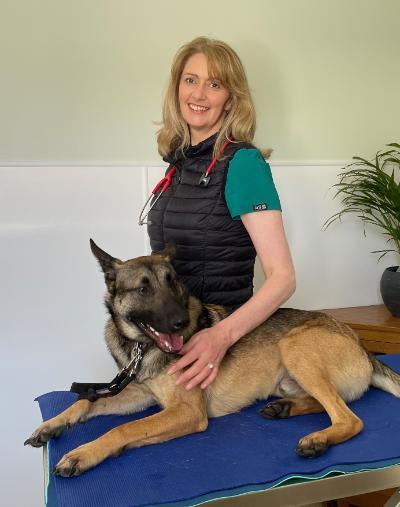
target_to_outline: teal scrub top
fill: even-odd
[[[231,217],[235,220],[239,220],[241,215],[254,212],[268,210],[281,210],[281,206],[278,194],[273,179],[270,167],[258,149],[241,149],[236,152],[229,165],[225,189],[225,198]]]

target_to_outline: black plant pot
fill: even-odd
[[[383,272],[380,284],[380,288],[383,301],[386,306],[390,312],[394,317],[400,317],[400,271],[397,272],[398,266],[393,266],[385,269],[385,271]]]

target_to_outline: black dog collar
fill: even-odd
[[[74,382],[71,386],[70,391],[79,394],[78,399],[86,399],[93,402],[100,398],[114,396],[122,391],[129,383],[135,379],[138,370],[143,357],[143,352],[144,344],[139,342],[135,342],[132,351],[132,359],[116,376],[110,383],[78,383]]]

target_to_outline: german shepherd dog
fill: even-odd
[[[215,324],[229,314],[222,306],[204,304],[190,294],[177,276],[171,264],[173,252],[170,247],[157,254],[121,261],[104,252],[91,239],[91,248],[104,273],[107,289],[105,301],[110,317],[106,325],[105,337],[109,350],[120,368],[130,362],[133,345],[140,341],[144,346],[144,354],[135,380],[116,396],[91,401],[80,399],[62,413],[42,424],[25,443],[38,448],[73,425],[98,415],[134,413],[156,403],[163,408],[159,413],[118,426],[97,439],[68,452],[54,468],[54,473],[67,477],[81,474],[111,456],[117,456],[127,449],[160,442],[207,429],[208,417],[217,417],[238,411],[259,399],[265,399],[271,395],[281,398],[268,404],[260,411],[266,418],[282,418],[326,411],[331,419],[331,426],[300,438],[296,450],[303,457],[317,457],[331,445],[350,439],[363,429],[362,422],[345,404],[358,398],[372,385],[400,397],[400,375],[381,363],[362,348],[355,333],[347,326],[320,312],[291,309],[279,309],[265,322],[243,337],[228,350],[215,380],[205,391],[198,387],[188,390],[175,383],[177,375],[167,375],[168,365],[177,360],[180,347],[197,331]]]

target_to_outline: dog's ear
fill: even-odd
[[[97,259],[104,273],[107,286],[110,291],[114,290],[113,289],[116,276],[116,271],[119,266],[124,263],[120,260],[113,257],[98,247],[92,239],[90,239],[90,244],[91,250],[94,255]]]
[[[162,257],[169,262],[172,262],[176,254],[176,247],[175,243],[171,240],[169,240],[165,247],[162,251],[156,252],[155,251],[155,255],[158,255]]]

